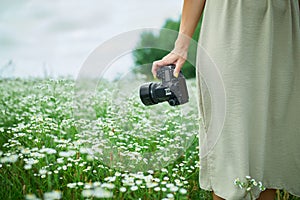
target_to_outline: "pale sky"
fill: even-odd
[[[95,0],[0,0],[0,68],[4,66],[12,60],[11,70],[7,70],[3,72],[7,76],[41,76],[45,73],[56,76],[63,75],[69,75],[76,76],[82,64],[92,50],[104,42],[119,34],[141,28],[161,28],[167,18],[178,19],[181,11],[183,1],[177,0],[117,0],[113,1]]]

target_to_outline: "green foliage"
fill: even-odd
[[[133,53],[133,57],[135,65],[132,72],[142,74],[146,76],[149,81],[152,78],[151,69],[153,61],[162,59],[166,55],[170,52],[162,49],[169,49],[173,49],[176,38],[175,34],[170,35],[168,31],[164,30],[167,29],[178,31],[180,24],[180,19],[176,21],[168,19],[163,26],[159,34],[155,35],[154,33],[150,32],[146,32],[142,33],[140,40],[136,47],[136,49]],[[182,71],[186,78],[195,78],[195,66],[188,62],[183,65]],[[196,57],[196,46],[191,46],[189,50],[189,56],[191,60],[195,63]],[[201,19],[198,25],[192,38],[196,41],[198,41],[200,30],[202,20]],[[163,48],[161,49],[152,48],[146,48],[150,46],[161,47]]]

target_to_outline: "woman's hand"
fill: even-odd
[[[153,62],[152,69],[152,73],[155,79],[156,73],[158,68],[166,65],[175,64],[176,66],[174,73],[174,77],[178,77],[179,72],[187,58],[187,54],[190,41],[191,37],[192,37],[203,10],[205,2],[205,0],[184,0],[182,11],[182,15],[180,24],[179,33],[177,40],[176,40],[174,49],[167,55],[160,60]]]
[[[206,0],[184,0],[182,12],[182,16],[180,24],[179,34],[177,40],[176,40],[174,49],[167,55],[160,60],[153,62],[152,69],[152,73],[154,77],[156,77],[157,69],[160,67],[171,64],[177,65],[174,71],[174,77],[178,77],[179,72],[187,58],[188,47],[192,36],[202,13]]]
[[[155,79],[156,77],[157,71],[159,67],[165,66],[167,65],[174,64],[176,67],[173,75],[177,78],[180,71],[187,58],[188,48],[189,44],[189,40],[187,40],[184,42],[179,42],[179,40],[177,40],[177,42],[175,44],[175,48],[168,54],[160,60],[154,61],[152,67],[152,73]]]
[[[184,0],[182,12],[182,16],[180,24],[179,34],[177,40],[176,40],[174,49],[167,55],[160,60],[153,62],[152,69],[152,73],[154,77],[156,77],[157,69],[160,67],[171,64],[177,65],[174,71],[174,77],[178,77],[179,72],[187,58],[188,49],[190,41],[202,13],[206,0]]]

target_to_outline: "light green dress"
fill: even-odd
[[[292,194],[300,196],[300,33],[299,0],[206,0],[197,56],[197,81],[199,89],[198,107],[201,115],[200,140],[200,188],[207,190],[212,190],[218,195],[226,199],[244,199],[246,189],[239,189],[234,183],[236,177],[245,182],[245,176],[250,176],[268,188],[284,189]],[[257,186],[252,188],[252,194],[257,198],[260,192]],[[250,199],[250,193],[247,194],[246,199]]]

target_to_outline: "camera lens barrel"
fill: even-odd
[[[147,106],[150,105],[158,104],[158,103],[166,101],[172,101],[168,103],[171,105],[173,104],[175,105],[176,103],[169,99],[174,97],[173,93],[171,93],[167,87],[162,86],[162,84],[158,83],[145,83],[147,84],[143,84],[140,88],[140,98],[143,104]]]
[[[143,84],[140,88],[140,98],[143,104],[147,106],[148,105],[152,105],[156,104],[153,100],[151,94],[151,87],[153,83],[147,83]]]

